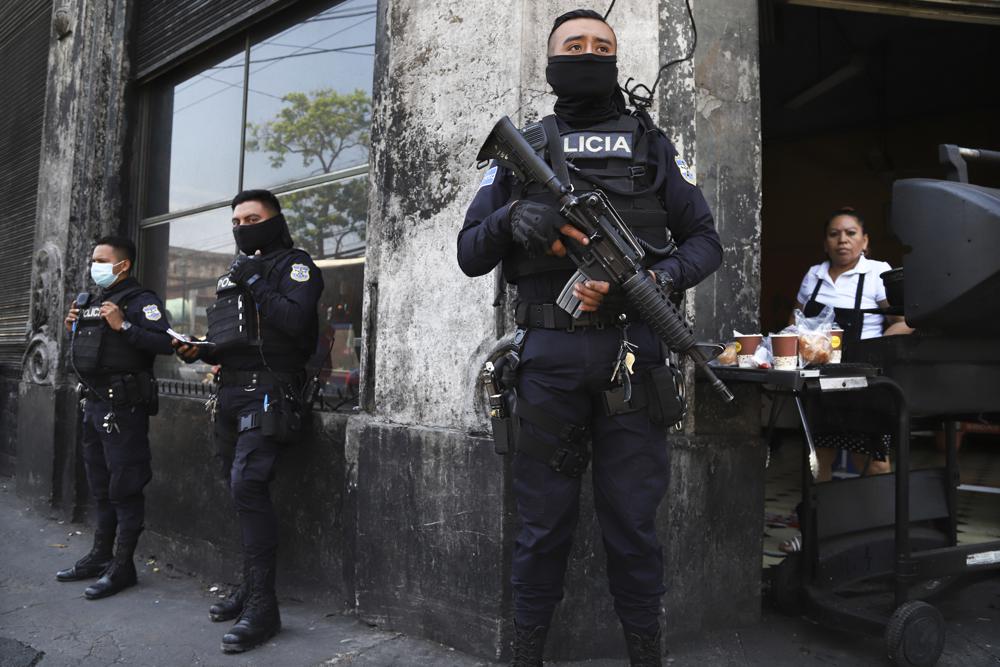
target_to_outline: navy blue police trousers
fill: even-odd
[[[528,332],[519,369],[518,402],[526,402],[567,423],[590,426],[592,439],[592,474],[595,508],[600,524],[607,560],[607,573],[617,615],[627,629],[643,632],[657,628],[664,586],[662,550],[657,539],[655,517],[668,486],[669,460],[664,427],[651,423],[646,409],[608,417],[601,395],[608,387],[621,343],[621,332],[617,327],[578,329],[574,331],[533,329]],[[549,625],[554,609],[563,596],[563,581],[578,516],[581,480],[555,471],[547,464],[518,452],[513,459],[513,486],[521,527],[514,544],[512,568],[515,620],[522,627]],[[644,384],[644,371],[664,361],[661,346],[647,325],[636,323],[628,328],[628,339],[639,346],[632,382],[638,387]],[[556,437],[522,420],[521,431],[555,444]]]
[[[83,412],[82,453],[88,484],[96,506],[98,531],[113,534],[118,530],[119,534],[133,533],[143,529],[145,508],[143,490],[152,478],[151,455],[148,437],[149,416],[142,407],[126,407],[114,409],[114,422],[107,421],[106,416],[113,411],[108,401],[87,399]],[[105,424],[113,425],[110,430]]]
[[[278,522],[270,496],[269,485],[274,478],[280,447],[273,437],[265,437],[259,427],[238,433],[239,416],[243,414],[262,411],[265,396],[274,397],[279,395],[280,389],[266,384],[261,384],[253,387],[229,386],[220,387],[217,399],[218,410],[214,429],[217,452],[223,472],[228,478],[239,521],[245,562],[251,566],[274,567],[278,548]]]

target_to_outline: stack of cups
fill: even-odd
[[[770,337],[772,352],[774,359],[774,368],[777,370],[793,370],[797,368],[798,362],[798,334],[772,334]]]
[[[754,368],[753,359],[754,355],[762,340],[762,334],[754,334],[752,335],[741,335],[736,337],[736,345],[738,366],[741,368]]]
[[[842,347],[844,331],[841,329],[832,329],[830,333],[831,349],[831,354],[830,363],[841,363],[842,355]]]

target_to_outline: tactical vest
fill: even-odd
[[[314,336],[309,340],[299,340],[276,327],[260,314],[251,291],[230,280],[228,273],[219,278],[217,284],[217,301],[207,308],[208,330],[206,339],[214,343],[224,365],[238,356],[254,361],[262,368],[266,365],[275,371],[299,370],[315,349],[316,341]],[[275,279],[275,270],[294,250],[290,249],[276,252],[262,259],[263,270],[260,279],[277,289],[280,276]]]
[[[631,230],[640,238],[656,248],[665,248],[670,237],[667,225],[667,212],[659,197],[662,187],[666,162],[661,142],[657,142],[634,116],[623,114],[616,118],[585,129],[575,129],[559,124],[560,145],[568,167],[568,175],[576,193],[599,190],[604,192]],[[524,248],[517,244],[502,264],[507,282],[516,283],[519,277],[553,271],[573,271],[575,267],[570,259],[551,256],[530,257]],[[535,201],[559,208],[556,198],[541,183],[531,182],[522,184],[519,194],[516,189],[513,198]],[[538,148],[538,153],[560,175],[549,149],[553,138],[547,137],[548,145]],[[647,252],[644,262],[648,267],[661,258]]]
[[[259,345],[258,318],[250,292],[231,280],[228,273],[219,278],[217,282],[217,300],[207,308],[207,317],[208,327],[206,339],[216,344],[216,350],[220,352],[237,347],[251,345]]]
[[[72,340],[72,362],[77,373],[84,376],[104,375],[120,373],[133,373],[152,370],[154,356],[137,349],[126,340],[124,333],[114,331],[100,315],[101,301],[91,296],[86,305],[81,309],[76,331]],[[123,308],[123,312],[127,315],[127,306],[120,306],[130,298],[147,290],[140,285],[103,298]]]

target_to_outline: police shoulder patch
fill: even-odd
[[[486,172],[480,184],[480,188],[488,186],[493,184],[497,175],[498,167],[495,165],[489,168]]]
[[[678,168],[680,174],[685,181],[692,185],[696,185],[696,177],[694,171],[689,166],[684,159],[679,156],[675,156],[675,162]]]
[[[150,304],[142,308],[144,314],[147,320],[154,321],[160,320],[162,316],[157,305],[155,304]]]
[[[307,282],[310,277],[310,269],[308,265],[299,263],[296,263],[291,266],[290,276],[292,280],[299,282]]]

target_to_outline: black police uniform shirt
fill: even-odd
[[[317,307],[324,288],[323,276],[306,251],[297,249],[277,250],[273,253],[284,253],[268,272],[248,287],[261,319],[262,327],[278,329],[285,341],[271,340],[264,331],[262,348],[255,346],[244,346],[202,357],[208,363],[219,363],[225,368],[237,370],[263,370],[265,362],[275,372],[301,371],[315,350],[319,329]],[[290,353],[281,342],[289,342],[295,349]],[[265,262],[272,253],[267,253],[255,261]]]
[[[672,280],[677,291],[695,286],[718,268],[722,259],[721,245],[712,215],[701,191],[696,185],[693,173],[668,139],[656,133],[650,139],[665,143],[665,153],[669,158],[663,168],[667,169],[659,199],[667,210],[664,222],[671,232],[678,247],[674,254],[651,265],[651,270],[664,271]],[[489,167],[468,210],[458,238],[458,261],[462,270],[470,277],[483,275],[491,271],[511,250],[514,243],[507,212],[515,185],[515,177],[507,168],[494,164]],[[569,272],[556,275],[526,276],[519,281],[519,298],[532,301],[553,301],[569,277]]]
[[[135,348],[150,355],[150,366],[154,356],[158,354],[171,355],[174,351],[171,345],[171,337],[165,332],[170,327],[163,304],[157,295],[151,290],[144,289],[118,305],[125,318],[132,326],[126,330],[117,332],[110,331],[108,335],[121,335],[128,344]],[[93,305],[99,307],[101,303],[116,294],[140,286],[136,279],[129,277],[101,292]]]

